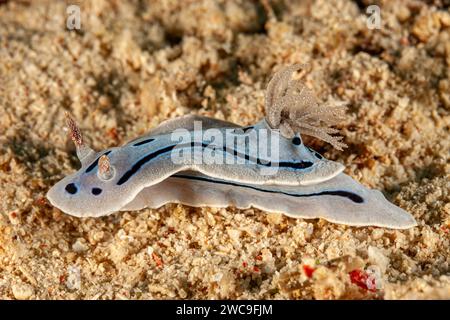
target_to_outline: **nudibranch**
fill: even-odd
[[[97,152],[88,147],[84,142],[79,128],[71,116],[67,113],[67,123],[81,163],[81,169],[58,182],[49,190],[47,196],[51,204],[68,214],[79,217],[99,217],[119,211],[158,208],[169,203],[178,203],[196,207],[224,207],[233,206],[239,209],[254,207],[264,211],[281,213],[290,217],[310,219],[321,218],[331,222],[355,226],[374,226],[401,229],[413,227],[417,223],[409,213],[387,201],[381,192],[367,188],[342,172],[345,168],[342,164],[327,159],[303,143],[301,133],[324,140],[340,150],[346,146],[336,134],[337,130],[330,127],[342,119],[346,111],[346,104],[319,105],[311,91],[299,81],[292,79],[292,74],[302,66],[295,65],[283,69],[275,74],[268,84],[265,97],[266,117],[253,126],[243,127],[233,123],[196,115],[185,116],[166,121],[145,135],[123,145]]]

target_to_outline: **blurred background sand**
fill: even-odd
[[[75,1],[81,11],[81,30],[66,29],[67,5],[64,1],[20,1],[0,1],[0,299],[157,299],[161,298],[361,299],[450,298],[450,202],[449,198],[450,28],[449,2],[445,0],[427,1],[290,1],[286,0],[174,1]],[[118,213],[105,218],[81,219],[71,217],[50,206],[44,195],[55,182],[80,167],[65,127],[64,111],[69,111],[77,118],[88,143],[97,150],[121,144],[149,130],[163,120],[186,114],[202,114],[246,125],[263,118],[264,89],[271,75],[281,67],[295,63],[308,63],[310,67],[299,75],[323,103],[333,98],[349,102],[348,118],[340,127],[349,147],[340,153],[321,141],[306,138],[305,142],[329,158],[346,164],[346,173],[367,186],[379,189],[393,202],[413,214],[420,226],[404,232],[379,228],[353,228],[317,220],[297,220],[256,210],[216,209],[168,205],[158,210]],[[381,7],[381,30],[367,29],[366,7],[373,2]],[[374,289],[366,279],[369,274],[378,274]]]

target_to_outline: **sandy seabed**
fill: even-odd
[[[450,17],[448,1],[375,1],[381,7],[381,30],[367,29],[366,1],[246,1],[242,0],[218,1],[74,1],[81,9],[81,30],[70,31],[66,29],[67,5],[62,1],[20,1],[0,1],[0,299],[207,299],[365,299],[450,298],[450,220],[449,177],[450,133]],[[50,206],[44,195],[56,181],[80,168],[64,122],[64,111],[69,111],[78,119],[86,140],[96,150],[119,145],[142,134],[164,120],[186,114],[200,114],[247,125],[264,117],[264,90],[270,76],[282,67],[296,62],[310,65],[299,75],[323,103],[333,98],[349,102],[348,118],[339,126],[349,147],[341,153],[315,138],[304,141],[330,159],[344,163],[348,174],[368,187],[380,189],[390,201],[410,212],[418,222],[417,228],[401,231],[378,228],[354,228],[318,220],[293,219],[256,210],[217,209],[167,205],[159,209],[119,213],[103,218],[75,219]]]

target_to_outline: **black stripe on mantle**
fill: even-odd
[[[197,147],[201,146],[203,149],[207,148],[211,148],[215,149],[213,146],[203,143],[201,145],[194,142],[192,142],[189,144],[181,145],[177,144],[169,146],[153,152],[145,156],[139,160],[126,172],[122,176],[118,181],[116,185],[121,185],[128,181],[132,176],[138,172],[143,165],[155,158],[161,155],[171,151],[176,148],[193,147]],[[291,162],[287,161],[283,161],[278,163],[266,162],[260,161],[262,159],[256,158],[256,164],[261,165],[268,167],[279,167],[295,169],[305,169],[310,167],[314,164],[309,161]],[[230,150],[225,147],[222,147],[222,151],[246,160],[252,160],[248,154],[242,154],[235,150]]]
[[[304,194],[296,194],[279,191],[269,190],[260,188],[250,185],[242,184],[234,182],[221,180],[212,179],[204,177],[192,176],[180,174],[174,174],[172,177],[194,180],[202,181],[227,185],[251,189],[258,191],[269,193],[274,193],[281,194],[294,197],[309,197],[325,195],[338,196],[347,198],[352,201],[356,203],[363,203],[364,201],[362,197],[354,193],[348,191],[338,190],[324,191],[316,193]]]

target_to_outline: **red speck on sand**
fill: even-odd
[[[369,277],[369,275],[365,272],[359,269],[355,269],[349,273],[350,279],[352,283],[366,290],[368,290],[372,292],[376,292],[376,287],[375,278],[373,277]]]
[[[156,263],[158,267],[162,267],[163,263],[162,259],[156,254],[154,253],[152,253],[152,257]]]
[[[108,134],[112,139],[117,140],[118,140],[119,136],[118,135],[117,129],[115,128],[111,128],[108,132]]]
[[[62,275],[59,277],[59,281],[61,285],[62,284],[66,282],[66,275]]]
[[[308,278],[311,278],[315,270],[315,269],[308,265],[303,265],[303,270],[305,274]]]
[[[39,198],[38,198],[33,202],[37,205],[40,206],[44,206],[48,204],[47,200],[45,199],[47,198],[41,197]]]
[[[248,265],[247,262],[244,261],[242,264],[245,269]]]
[[[254,272],[260,272],[260,269],[256,266],[253,267]]]

